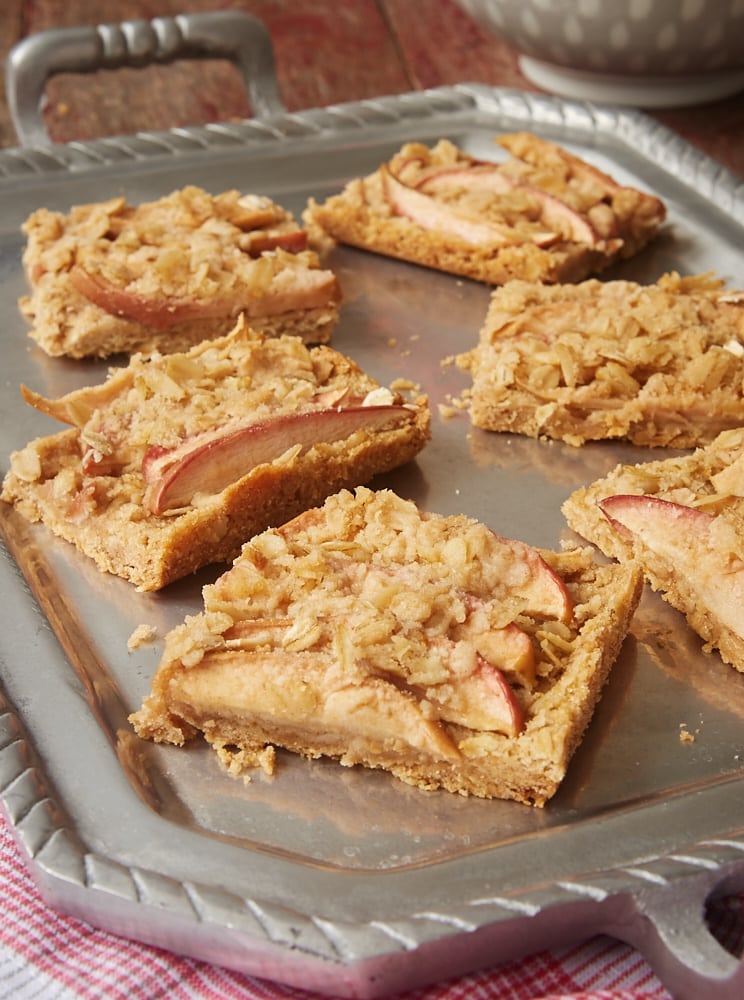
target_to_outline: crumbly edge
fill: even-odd
[[[414,401],[411,421],[374,432],[358,431],[343,441],[318,444],[296,455],[292,450],[273,462],[260,465],[217,495],[200,498],[194,505],[161,515],[150,514],[143,505],[144,481],[137,467],[118,475],[93,475],[78,481],[82,454],[89,448],[77,427],[37,439],[11,456],[11,466],[4,480],[0,499],[15,506],[28,521],[40,522],[93,560],[101,570],[125,578],[142,591],[157,590],[207,564],[232,561],[247,538],[271,525],[281,524],[340,489],[353,487],[413,459],[430,438],[430,415],[426,398],[421,396]],[[344,357],[328,347],[304,349],[308,358],[319,358],[319,370],[340,373],[343,383],[367,392],[377,384]],[[175,363],[171,355],[144,365],[147,372]],[[272,357],[282,350],[283,342],[270,341]],[[287,353],[292,357],[299,350],[287,340]],[[132,366],[142,368],[142,360],[134,359]]]
[[[70,285],[66,274],[50,276],[28,296],[23,296],[19,303],[22,312],[32,324],[28,336],[50,356],[76,359],[105,358],[118,354],[147,353],[180,353],[205,340],[214,340],[224,336],[233,328],[241,312],[240,307],[232,308],[224,316],[197,319],[176,323],[164,330],[158,330],[129,318],[110,313],[89,301]],[[250,323],[254,329],[268,336],[298,335],[305,344],[324,344],[330,341],[339,317],[339,305],[335,296],[326,305],[305,309],[297,309],[266,316],[251,316]]]
[[[28,334],[50,357],[66,357],[77,360],[89,358],[106,358],[122,354],[180,353],[206,340],[214,340],[225,336],[234,326],[240,313],[234,313],[218,319],[211,318],[176,324],[164,331],[157,331],[127,318],[115,316],[84,300],[80,295],[73,328],[54,322],[34,327]],[[339,317],[338,305],[332,304],[324,308],[291,311],[277,315],[251,318],[250,323],[254,330],[273,337],[296,336],[309,345],[329,343]]]
[[[741,540],[740,551],[744,548],[744,498],[729,496],[718,496],[710,478],[730,463],[732,454],[744,448],[744,430],[723,431],[710,445],[696,449],[692,454],[633,465],[620,464],[608,475],[572,493],[563,504],[562,510],[570,527],[580,535],[597,546],[605,555],[623,562],[639,562],[650,585],[671,605],[682,613],[690,626],[710,647],[718,649],[723,659],[738,671],[744,672],[744,641],[727,627],[707,608],[676,566],[670,566],[643,546],[635,545],[619,533],[613,531],[597,503],[606,497],[618,494],[649,495],[692,506],[701,506],[718,514],[725,523],[725,532],[733,532]]]
[[[548,287],[538,283],[515,282],[494,291],[476,349],[458,358],[459,366],[471,372],[470,413],[473,424],[484,429],[551,438],[579,446],[589,440],[626,438],[641,446],[693,447],[710,442],[720,431],[744,422],[744,346],[741,342],[744,297],[724,291],[722,282],[708,275],[682,277],[671,272],[649,287],[626,281],[587,281],[575,286]]]
[[[148,738],[181,744],[200,731],[225,759],[232,748],[244,766],[260,766],[260,756],[268,744],[283,747],[308,757],[328,755],[347,765],[358,764],[387,770],[402,780],[423,788],[442,788],[468,795],[508,798],[541,806],[555,793],[588,724],[627,631],[641,592],[642,576],[637,566],[594,563],[589,548],[566,553],[540,553],[564,580],[573,599],[578,627],[558,680],[534,696],[525,730],[517,737],[474,731],[447,722],[446,731],[461,751],[457,760],[419,751],[402,741],[398,746],[382,745],[367,732],[353,735],[288,726],[278,718],[268,717],[259,701],[253,710],[217,713],[213,703],[201,709],[179,687],[179,676],[190,680],[190,671],[197,669],[189,657],[187,666],[178,657],[189,656],[183,649],[208,648],[233,620],[214,611],[191,618],[171,637],[147,700],[132,720],[139,733]],[[203,676],[211,692],[215,688],[208,672]],[[312,696],[308,699],[307,718],[312,719]],[[401,735],[406,727],[401,713]]]

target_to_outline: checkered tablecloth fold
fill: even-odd
[[[0,896],[3,912],[0,921],[0,996],[20,1000],[208,1000],[322,1000],[315,994],[265,981],[118,937],[50,909],[40,896],[6,821],[0,816]],[[600,936],[574,947],[535,954],[531,957],[402,995],[395,1000],[673,1000],[642,956],[625,944]],[[714,910],[716,936],[735,954],[740,954],[744,943],[744,896],[722,900]]]

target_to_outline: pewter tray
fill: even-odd
[[[126,720],[147,692],[165,631],[201,606],[200,587],[220,571],[216,567],[154,595],[140,595],[121,580],[105,577],[67,545],[2,508],[0,672],[5,700],[0,718],[0,798],[42,892],[52,905],[108,930],[257,975],[343,997],[386,996],[541,949],[608,932],[639,947],[675,997],[740,998],[744,967],[710,936],[703,918],[707,899],[744,888],[744,678],[702,648],[679,615],[647,592],[598,710],[559,793],[545,809],[417,791],[383,774],[283,755],[276,776],[244,783],[222,774],[214,756],[199,744],[180,749],[149,745],[134,737]],[[55,426],[20,401],[19,382],[51,396],[103,378],[107,366],[48,359],[30,344],[15,301],[23,292],[20,222],[37,206],[60,208],[121,193],[133,201],[159,196],[185,183],[266,193],[299,213],[308,197],[325,198],[351,177],[376,167],[406,140],[448,137],[477,156],[496,156],[495,133],[526,127],[565,145],[623,180],[657,192],[667,202],[670,218],[655,246],[609,275],[652,280],[666,270],[715,270],[735,286],[744,242],[744,199],[740,182],[643,115],[472,85],[461,86],[226,125],[0,152],[0,289],[4,310],[0,412],[0,471],[10,451]],[[441,360],[474,344],[488,301],[486,287],[347,248],[332,257],[346,297],[334,343],[385,384],[402,375],[419,382],[432,400],[434,437],[417,462],[373,484],[390,486],[429,510],[477,516],[503,534],[553,548],[569,535],[559,505],[573,488],[606,473],[618,461],[641,461],[652,454],[620,444],[577,448],[472,430],[465,413],[445,420],[437,406],[466,387],[465,377]],[[139,622],[157,626],[158,642],[130,653],[126,640]],[[681,743],[681,727],[695,738]]]

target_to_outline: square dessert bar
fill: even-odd
[[[515,278],[544,282],[576,281],[604,270],[611,262],[634,255],[656,235],[666,213],[660,198],[622,184],[562,147],[526,132],[498,136],[496,141],[509,156],[502,162],[477,160],[444,138],[431,148],[419,143],[407,143],[388,161],[366,176],[351,180],[343,191],[320,204],[311,199],[304,217],[311,230],[318,230],[331,240],[491,284],[500,284]]]
[[[50,401],[24,389],[25,400],[70,428],[36,440],[13,454],[0,496],[33,522],[39,521],[94,560],[100,569],[130,580],[140,590],[155,590],[207,564],[232,560],[249,537],[270,525],[279,525],[342,487],[356,486],[413,458],[429,439],[430,414],[425,396],[409,402],[371,379],[350,360],[323,344],[309,349],[296,337],[267,338],[250,331],[241,320],[228,337],[205,342],[185,353],[150,357],[134,356],[127,367],[113,371],[105,382]]]
[[[205,339],[225,336],[243,313],[253,327],[268,335],[293,334],[310,343],[327,343],[337,319],[340,291],[334,275],[321,267],[315,253],[308,248],[307,234],[286,210],[266,197],[229,191],[213,196],[193,185],[157,200],[133,206],[122,197],[74,207],[66,214],[40,208],[22,226],[27,238],[23,261],[31,292],[20,300],[21,311],[31,324],[30,335],[47,354],[75,358],[139,352],[179,352]]]
[[[458,358],[459,365],[471,372],[470,417],[479,428],[562,440],[575,446],[591,440],[626,439],[643,446],[694,447],[711,441],[721,430],[744,424],[744,293],[725,290],[722,282],[709,275],[686,276],[670,273],[651,284],[591,279],[575,285],[550,286],[518,280],[494,291],[476,348]]]
[[[232,774],[259,766],[272,773],[277,765],[277,746],[310,758],[325,756],[350,764],[382,769],[415,786],[483,797],[502,797],[541,807],[555,793],[589,722],[635,611],[643,577],[634,565],[596,564],[590,547],[561,553],[544,551],[501,537],[471,517],[428,514],[390,491],[361,489],[341,491],[283,526],[263,532],[248,541],[231,569],[204,590],[204,610],[170,632],[150,693],[131,720],[141,737],[180,745],[201,733]]]

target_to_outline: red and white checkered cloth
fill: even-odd
[[[271,983],[123,939],[51,910],[40,897],[5,820],[0,816],[0,997],[18,1000],[72,1000],[76,998],[116,1000],[291,1000],[320,1000],[319,995]],[[396,1000],[672,1000],[644,959],[631,948],[603,937],[570,949],[540,953],[532,957],[432,987],[402,994]],[[723,910],[715,930],[728,946],[740,946],[744,897]]]

